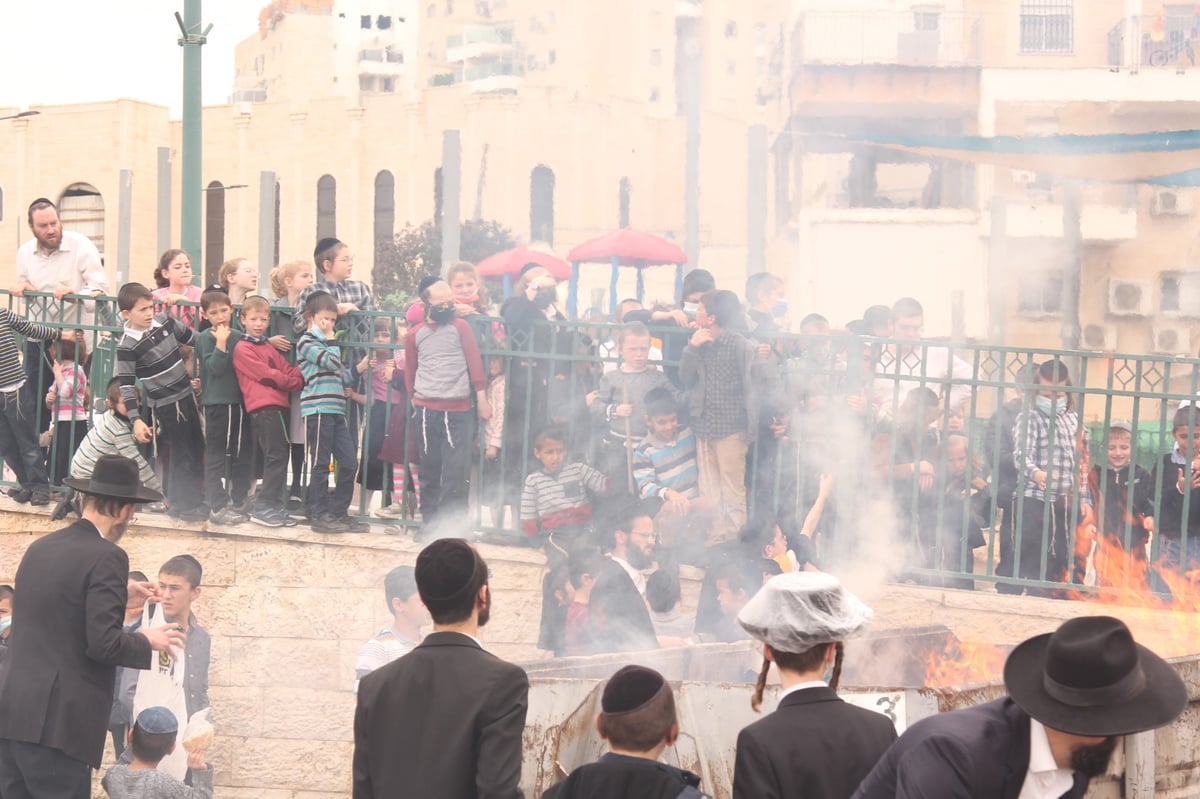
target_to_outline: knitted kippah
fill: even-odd
[[[655,698],[666,686],[663,676],[655,670],[635,665],[629,665],[618,670],[609,680],[603,692],[601,700],[602,713],[610,715],[633,712],[644,706]]]

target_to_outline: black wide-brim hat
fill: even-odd
[[[1130,734],[1162,727],[1178,718],[1189,703],[1185,683],[1171,665],[1145,647],[1136,644],[1126,625],[1112,617],[1094,616],[1068,620],[1053,633],[1036,636],[1016,646],[1004,665],[1004,681],[1010,697],[1030,716],[1050,728],[1075,735],[1104,737]]]
[[[163,497],[160,493],[142,486],[137,463],[131,459],[116,455],[103,455],[97,461],[91,478],[86,480],[69,478],[62,479],[63,484],[81,493],[131,503],[150,503],[162,501]]]

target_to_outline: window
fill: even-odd
[[[555,178],[553,170],[544,165],[539,165],[532,170],[531,176],[530,223],[530,237],[532,241],[541,241],[552,245],[554,233],[554,198]]]
[[[205,227],[204,262],[205,285],[216,284],[220,268],[225,259],[225,189],[220,181],[212,181],[205,193]]]
[[[387,30],[391,28],[392,22],[392,17],[385,15],[381,15],[377,17],[376,24],[376,28],[380,30]]]
[[[371,27],[371,19],[370,15],[362,15],[360,18],[360,27],[365,30],[369,30]]]
[[[547,58],[548,58],[548,62],[551,66],[556,63],[556,51],[552,49],[553,50],[549,50]]]
[[[619,182],[619,198],[618,202],[619,222],[618,226],[623,229],[630,226],[631,183],[629,177],[622,177]]]
[[[395,89],[394,84],[394,78],[386,76],[382,78],[382,92],[389,93],[394,92]]]
[[[62,228],[87,236],[97,248],[103,260],[105,253],[105,211],[102,196],[92,185],[84,183],[76,183],[70,185],[61,196],[58,203],[59,212]]]
[[[1022,0],[1021,5],[1020,30],[1020,48],[1022,53],[1071,53],[1073,49],[1073,0]]]
[[[1200,316],[1200,273],[1182,272],[1163,272],[1159,278],[1160,298],[1160,309],[1164,316],[1183,317],[1193,317]]]
[[[1041,272],[1032,272],[1023,276],[1018,287],[1018,313],[1029,316],[1048,316],[1061,314],[1062,309],[1061,304],[1064,278],[1062,270],[1049,270]]]
[[[935,11],[928,10],[924,11],[914,11],[914,29],[917,31],[938,31],[940,26],[940,11]]]
[[[382,170],[376,175],[374,187],[374,236],[376,257],[378,257],[382,247],[392,242],[394,238],[395,214],[395,198],[394,193],[395,183],[393,174],[387,170]]]
[[[316,238],[336,237],[336,181],[331,175],[324,175],[317,182],[317,231]]]
[[[660,98],[660,94],[659,89],[655,88],[651,90],[649,97],[649,102],[654,103],[659,102]]]

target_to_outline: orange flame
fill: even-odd
[[[926,663],[925,686],[935,688],[943,688],[996,681],[1002,676],[1004,663],[1008,653],[1005,648],[990,644],[977,644],[965,641],[959,642],[951,641],[939,652],[930,653]]]

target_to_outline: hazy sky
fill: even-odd
[[[182,85],[182,50],[177,43],[179,31],[173,12],[184,10],[180,0],[0,0],[0,75],[4,76],[0,108],[133,98],[169,106],[173,117],[179,115]],[[203,49],[203,104],[225,103],[232,85],[234,46],[257,29],[258,11],[268,0],[202,0],[202,18],[214,26]]]

